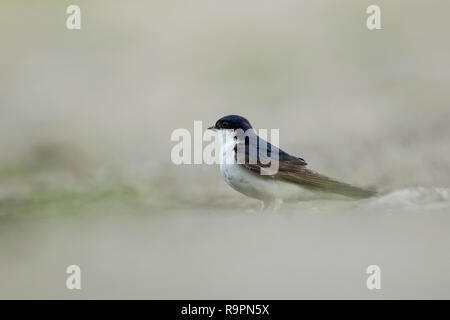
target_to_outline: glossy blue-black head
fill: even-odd
[[[234,130],[241,129],[245,131],[251,128],[253,128],[252,127],[248,120],[243,117],[236,115],[229,115],[221,118],[217,121],[215,125],[207,129],[214,129],[218,130],[223,129],[228,129],[228,130],[232,129]]]

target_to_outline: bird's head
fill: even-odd
[[[244,132],[247,130],[252,128],[252,127],[248,120],[243,117],[236,115],[229,115],[221,118],[216,122],[214,126],[208,128],[208,129],[217,130],[235,130],[240,129],[244,131]]]

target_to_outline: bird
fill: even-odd
[[[215,124],[207,129],[218,131],[220,147],[220,171],[223,178],[228,185],[246,196],[260,200],[262,211],[270,210],[275,211],[285,202],[292,202],[306,200],[346,198],[344,199],[363,199],[377,195],[376,191],[361,188],[333,179],[307,168],[307,163],[303,158],[294,156],[278,148],[258,136],[249,121],[244,117],[237,115],[228,115],[217,120]],[[269,163],[274,164],[276,169],[268,173]]]

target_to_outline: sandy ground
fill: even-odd
[[[1,298],[149,298],[250,299],[345,298],[448,298],[450,294],[450,279],[447,271],[450,265],[448,254],[450,197],[449,190],[429,190],[421,188],[400,190],[379,198],[355,202],[314,202],[288,206],[275,214],[260,214],[243,209],[223,209],[211,208],[172,210],[150,214],[147,210],[116,206],[108,211],[95,209],[86,216],[47,218],[28,218],[20,223],[7,223],[1,227]],[[82,272],[82,290],[75,292],[65,289],[65,268],[71,264],[80,265]],[[369,291],[366,287],[366,267],[374,264],[381,268],[381,290]]]

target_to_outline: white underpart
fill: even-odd
[[[220,156],[220,171],[225,181],[234,189],[248,196],[268,202],[292,201],[303,200],[309,200],[321,198],[321,193],[317,193],[301,187],[300,185],[280,180],[267,176],[262,176],[257,173],[252,172],[241,165],[236,163],[234,155],[234,147],[236,143],[234,139],[235,134],[233,130],[219,130],[219,139],[221,147]],[[227,157],[227,152],[232,152],[232,154]]]

